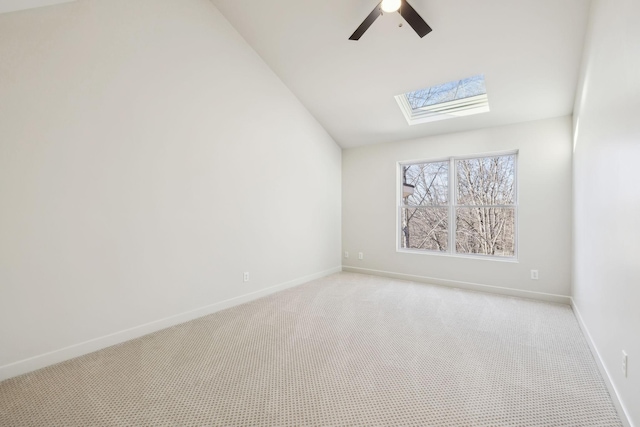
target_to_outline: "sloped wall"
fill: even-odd
[[[0,287],[0,379],[89,351],[220,308],[236,297],[265,294],[274,286],[288,286],[340,268],[341,149],[208,0],[88,0],[0,15]],[[250,282],[243,283],[244,271],[250,272]]]

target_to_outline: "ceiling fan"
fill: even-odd
[[[398,11],[404,19],[415,31],[421,38],[423,37],[432,31],[431,27],[426,23],[409,3],[405,0],[382,0],[376,7],[367,17],[350,37],[349,40],[359,40],[364,33],[383,12],[390,13]]]

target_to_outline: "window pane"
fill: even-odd
[[[515,204],[515,155],[456,160],[457,186],[457,205],[506,205]]]
[[[403,165],[403,184],[408,184],[414,186],[413,194],[403,198],[403,204],[412,206],[425,205],[430,206],[447,205],[449,200],[448,193],[448,184],[449,162],[437,162],[408,165]]]
[[[456,252],[467,254],[480,254],[509,257],[513,257],[515,253],[515,208],[477,207],[475,208],[456,208]]]
[[[401,208],[402,234],[401,238],[402,240],[401,247],[407,249],[419,249],[439,251],[447,251],[448,243],[448,218],[449,212],[448,208],[434,207],[422,207],[418,208]]]
[[[486,94],[486,87],[483,75],[478,75],[463,79],[450,82],[414,91],[405,94],[408,101],[413,111],[425,107],[476,96]]]

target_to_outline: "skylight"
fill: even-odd
[[[490,111],[486,91],[484,75],[477,75],[465,79],[453,81],[403,94],[395,97],[407,121],[411,125],[476,114]]]

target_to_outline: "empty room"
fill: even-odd
[[[0,0],[0,426],[640,426],[640,61],[640,1],[627,0]]]

